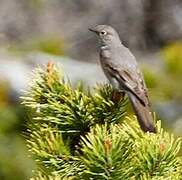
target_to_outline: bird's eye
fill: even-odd
[[[101,31],[100,34],[102,35],[106,35],[108,33],[105,31]]]

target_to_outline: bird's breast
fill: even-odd
[[[107,58],[105,59],[111,58],[111,54],[110,50],[106,49],[101,49],[100,54],[101,58]]]

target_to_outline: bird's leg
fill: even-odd
[[[124,96],[125,96],[125,92],[121,90],[120,86],[117,80],[113,77],[108,74],[106,74],[109,80],[110,84],[112,84],[113,87],[112,100],[115,104],[116,103],[121,102],[119,101],[123,100]]]
[[[115,103],[117,103],[124,99],[125,93],[125,92],[120,90],[120,92],[118,89],[114,89],[112,96],[112,101]]]

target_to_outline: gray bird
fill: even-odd
[[[105,25],[98,25],[93,28],[88,29],[94,32],[98,35],[101,45],[100,50],[100,62],[103,70],[106,76],[113,87],[119,91],[124,91],[128,96],[138,120],[142,130],[145,132],[149,131],[155,133],[156,131],[151,113],[150,112],[150,106],[146,86],[144,81],[143,76],[138,67],[137,61],[133,55],[128,48],[127,48],[122,44],[118,34],[111,26]]]

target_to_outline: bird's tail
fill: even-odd
[[[153,118],[149,110],[149,105],[145,106],[142,104],[141,103],[133,94],[128,94],[130,100],[134,111],[137,117],[139,123],[142,130],[146,132],[148,131],[151,132],[156,133],[156,129],[154,125]]]

